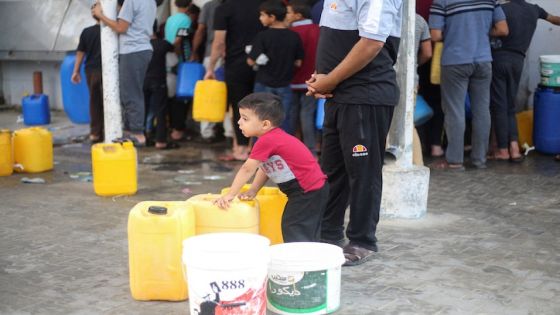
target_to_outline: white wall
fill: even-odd
[[[42,71],[43,83],[43,93],[49,97],[49,104],[51,109],[62,109],[62,101],[60,79],[60,67],[61,61],[2,61],[0,68],[2,75],[1,87],[7,104],[12,104],[21,105],[21,100],[24,95],[33,93],[33,72],[38,71]]]
[[[517,109],[523,109],[533,106],[533,95],[540,81],[540,69],[539,56],[544,55],[560,55],[560,27],[543,20],[539,20],[531,45],[527,53],[523,72],[520,84],[517,100]],[[560,6],[558,0],[529,0],[526,2],[534,3],[540,6],[550,14],[560,16]]]

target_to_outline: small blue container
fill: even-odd
[[[87,124],[90,122],[89,105],[90,98],[85,73],[84,64],[83,62],[80,69],[81,81],[78,85],[71,82],[71,78],[76,57],[74,53],[69,53],[64,59],[61,65],[60,74],[62,93],[62,98],[64,110],[71,121],[76,124]]]
[[[194,95],[194,91],[196,82],[203,79],[205,74],[205,69],[203,65],[199,63],[191,62],[179,63],[177,75],[176,93],[176,97],[181,98],[192,98]]]
[[[321,130],[322,130],[323,126],[325,110],[325,107],[326,99],[318,99],[317,102],[316,118],[315,123],[316,129]]]
[[[34,94],[24,97],[22,100],[22,110],[23,114],[24,124],[28,126],[41,125],[45,125],[50,123],[50,112],[49,107],[48,96],[44,94]]]
[[[225,81],[225,71],[224,66],[221,66],[215,70],[215,79],[219,81]]]
[[[560,118],[560,88],[547,88],[540,86],[536,91],[534,97],[534,108],[533,137],[533,141],[536,150],[543,153],[552,154],[560,153],[560,126],[559,122]]]
[[[429,121],[433,115],[433,111],[426,101],[421,95],[417,95],[416,99],[416,103],[414,111],[414,124],[415,126],[419,126]]]

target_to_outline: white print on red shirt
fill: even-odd
[[[288,166],[284,159],[283,159],[278,155],[274,155],[260,165],[261,168],[273,182],[278,183],[283,183],[295,179],[295,176],[291,170]]]

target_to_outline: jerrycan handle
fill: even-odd
[[[159,206],[151,206],[148,208],[148,212],[154,214],[159,215],[163,215],[167,214],[167,208]]]

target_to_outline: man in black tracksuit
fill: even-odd
[[[317,73],[308,82],[309,93],[319,97],[328,97],[325,110],[321,167],[327,175],[331,189],[326,211],[322,223],[322,241],[342,246],[344,241],[344,218],[346,209],[350,204],[350,219],[346,232],[349,242],[343,249],[346,259],[345,265],[358,265],[370,259],[377,250],[376,228],[379,218],[382,188],[382,170],[386,139],[394,109],[400,98],[393,67],[398,51],[401,23],[402,0],[383,0],[379,3],[369,0],[343,1],[325,1],[321,22],[320,37],[317,52]]]

